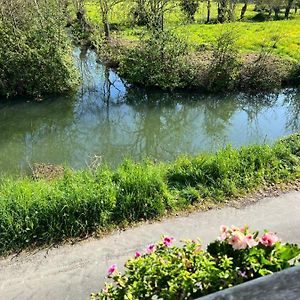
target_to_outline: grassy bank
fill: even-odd
[[[156,164],[149,161],[138,164],[127,160],[118,169],[114,170],[103,167],[93,170],[77,172],[66,171],[64,176],[51,181],[35,180],[28,178],[14,180],[2,178],[0,186],[0,253],[3,254],[19,250],[32,245],[40,245],[63,241],[68,238],[85,236],[99,230],[104,230],[121,225],[126,225],[138,221],[156,218],[164,215],[172,211],[178,211],[208,200],[218,203],[230,197],[240,195],[267,184],[294,180],[300,176],[300,134],[291,136],[277,142],[272,146],[265,145],[244,147],[238,150],[227,148],[214,154],[204,154],[194,157],[182,157],[171,163],[160,163]]]
[[[274,52],[279,57],[290,60],[300,61],[300,13],[295,13],[291,10],[290,20],[270,20],[263,21],[259,19],[259,12],[254,11],[255,5],[249,4],[243,21],[239,21],[240,12],[243,4],[239,2],[236,6],[235,12],[236,22],[221,24],[212,24],[216,21],[217,13],[217,6],[216,2],[211,2],[211,24],[205,24],[206,18],[206,3],[201,2],[200,6],[196,13],[194,24],[187,24],[185,17],[178,7],[173,8],[166,13],[165,20],[167,29],[175,32],[178,36],[183,37],[187,40],[188,44],[195,48],[202,47],[210,47],[215,41],[220,32],[226,30],[236,31],[238,35],[237,41],[242,53],[256,53],[260,51],[262,46],[271,42],[275,39],[279,39]],[[127,2],[114,6],[110,14],[110,21],[112,25],[112,37],[123,39],[130,41],[137,41],[143,33],[145,27],[133,25],[132,20],[131,12],[132,6]],[[101,27],[101,20],[98,3],[90,0],[86,5],[87,16],[91,23]],[[281,18],[284,14],[284,10],[281,11]]]
[[[282,6],[278,21],[272,14],[271,18],[266,12],[255,11],[255,4],[249,5],[244,18],[240,21],[240,15],[243,4],[236,4],[234,21],[221,24],[217,22],[217,2],[212,2],[210,23],[206,24],[206,3],[201,3],[195,15],[195,22],[188,21],[179,5],[170,4],[164,15],[164,33],[159,36],[155,33],[154,37],[148,27],[137,25],[133,16],[134,4],[129,1],[125,1],[112,7],[108,16],[108,20],[111,25],[111,40],[110,47],[102,47],[100,54],[101,59],[109,65],[115,67],[121,77],[125,79],[128,83],[153,88],[160,88],[165,90],[184,89],[194,89],[207,92],[241,91],[253,93],[270,92],[288,86],[299,86],[300,78],[300,14],[292,10],[288,20],[284,20],[284,10]],[[102,28],[102,22],[97,2],[89,1],[85,5],[87,18],[92,25]],[[228,53],[220,53],[220,49]],[[223,39],[227,35],[230,39]]]

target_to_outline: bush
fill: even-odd
[[[64,27],[64,17],[60,10],[59,1],[53,0],[47,0],[45,3],[37,5],[35,1],[14,1],[10,0],[8,1],[0,1],[1,7],[0,12],[0,95],[8,97],[19,95],[37,97],[47,94],[63,93],[72,90],[78,82],[77,72],[74,65],[73,60],[71,43]]]
[[[232,31],[225,31],[219,35],[216,41],[213,52],[212,61],[207,74],[206,83],[207,90],[217,92],[227,90],[232,90],[234,86],[234,83],[237,77],[240,66],[238,49],[236,43],[236,34]]]
[[[171,163],[156,163],[149,161],[138,163],[126,161],[115,170],[102,166],[95,170],[80,171],[76,172],[66,170],[63,176],[49,181],[24,178],[14,180],[6,178],[0,179],[0,253],[4,254],[30,246],[59,242],[67,238],[83,237],[99,230],[107,230],[114,227],[126,225],[143,220],[157,218],[170,212],[188,208],[206,200],[222,201],[230,197],[248,192],[258,187],[272,183],[292,181],[300,177],[300,134],[287,137],[271,146],[266,145],[245,147],[240,149],[227,148],[219,151],[215,154],[203,154],[196,157],[182,157]]]
[[[269,56],[264,54],[261,54],[256,58],[252,60],[245,63],[240,72],[237,82],[238,89],[252,93],[262,92],[262,93],[275,90],[281,88],[283,82],[287,75],[284,69],[283,62],[278,59]]]
[[[158,87],[167,90],[172,90],[176,88],[183,88],[187,86],[185,77],[187,64],[186,66],[187,45],[181,40],[170,33],[166,32],[156,32],[151,34],[151,36],[140,42],[138,46],[128,50],[121,59],[120,66],[118,70],[121,76],[125,78],[130,83],[151,87]]]
[[[150,244],[144,253],[136,252],[135,257],[127,261],[125,265],[125,271],[122,275],[115,264],[108,269],[108,276],[114,282],[106,284],[104,289],[99,294],[92,294],[91,300],[144,299],[193,299],[263,276],[291,267],[296,263],[295,259],[300,253],[299,245],[285,244],[281,243],[276,234],[267,231],[259,238],[257,232],[253,233],[246,227],[242,229],[235,227],[229,228],[221,225],[221,234],[218,240],[208,245],[207,251],[203,250],[200,241],[186,241],[183,246],[173,246],[173,237],[164,237],[162,241],[156,244]]]

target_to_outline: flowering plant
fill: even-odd
[[[162,241],[155,244],[149,244],[144,251],[136,251],[134,258],[128,260],[125,265],[126,271],[122,275],[115,264],[108,269],[108,277],[112,279],[114,283],[107,283],[100,293],[91,295],[93,300],[104,299],[154,299],[192,299],[259,277],[287,268],[295,264],[295,259],[300,253],[299,245],[283,244],[275,233],[266,231],[260,237],[258,232],[251,232],[247,226],[243,228],[221,226],[221,231],[219,239],[209,244],[206,252],[202,247],[199,240],[186,240],[182,246],[174,245],[174,238],[169,236],[163,237]]]

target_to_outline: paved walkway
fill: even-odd
[[[22,254],[16,258],[10,257],[0,261],[0,299],[7,300],[15,299],[20,300],[30,299],[57,300],[77,300],[89,299],[90,292],[99,290],[104,282],[106,270],[109,265],[116,263],[121,266],[128,257],[133,255],[136,250],[142,250],[148,243],[157,241],[162,234],[172,235],[177,239],[201,237],[204,243],[211,241],[218,235],[219,227],[222,224],[242,226],[247,224],[253,228],[262,230],[267,228],[279,233],[282,240],[300,243],[300,192],[291,192],[275,198],[265,198],[254,204],[240,209],[229,207],[217,210],[193,213],[188,216],[169,219],[159,223],[143,225],[137,228],[130,229],[98,240],[93,239],[73,245],[67,245],[47,251],[43,250],[30,254]]]

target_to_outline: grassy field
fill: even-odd
[[[244,147],[238,150],[228,147],[214,154],[202,154],[195,157],[181,157],[172,163],[155,163],[148,161],[141,163],[127,161],[115,170],[103,167],[97,169],[77,172],[67,170],[62,177],[50,181],[27,178],[16,180],[5,178],[0,179],[0,254],[4,254],[31,246],[47,244],[59,242],[69,238],[83,237],[97,231],[104,231],[118,226],[122,226],[143,220],[147,220],[160,217],[174,211],[178,211],[213,202],[219,203],[231,197],[244,194],[262,186],[275,183],[292,181],[300,177],[300,135],[292,135],[276,143],[272,146],[265,145]]]
[[[274,47],[274,53],[280,57],[300,61],[300,14],[291,13],[291,20],[268,21],[262,22],[254,22],[253,19],[257,14],[254,10],[254,5],[249,5],[245,18],[243,22],[239,21],[225,24],[204,24],[206,17],[206,4],[202,2],[196,16],[196,24],[186,24],[184,16],[178,8],[174,9],[167,13],[166,19],[167,27],[172,30],[185,39],[195,48],[209,47],[214,42],[216,37],[223,31],[228,30],[233,31],[237,36],[237,43],[242,53],[251,53],[260,51],[263,45],[274,45],[274,41],[277,41]],[[137,40],[143,31],[142,27],[131,27],[130,12],[131,6],[127,3],[115,7],[110,16],[110,21],[113,25],[113,28],[119,28],[112,33],[117,37],[129,40]],[[86,6],[87,14],[90,21],[94,24],[101,24],[98,5],[94,2],[88,2]],[[213,2],[212,9],[212,20],[216,19],[217,11],[217,6]],[[242,4],[238,4],[236,8],[236,19],[240,18],[239,17]]]

